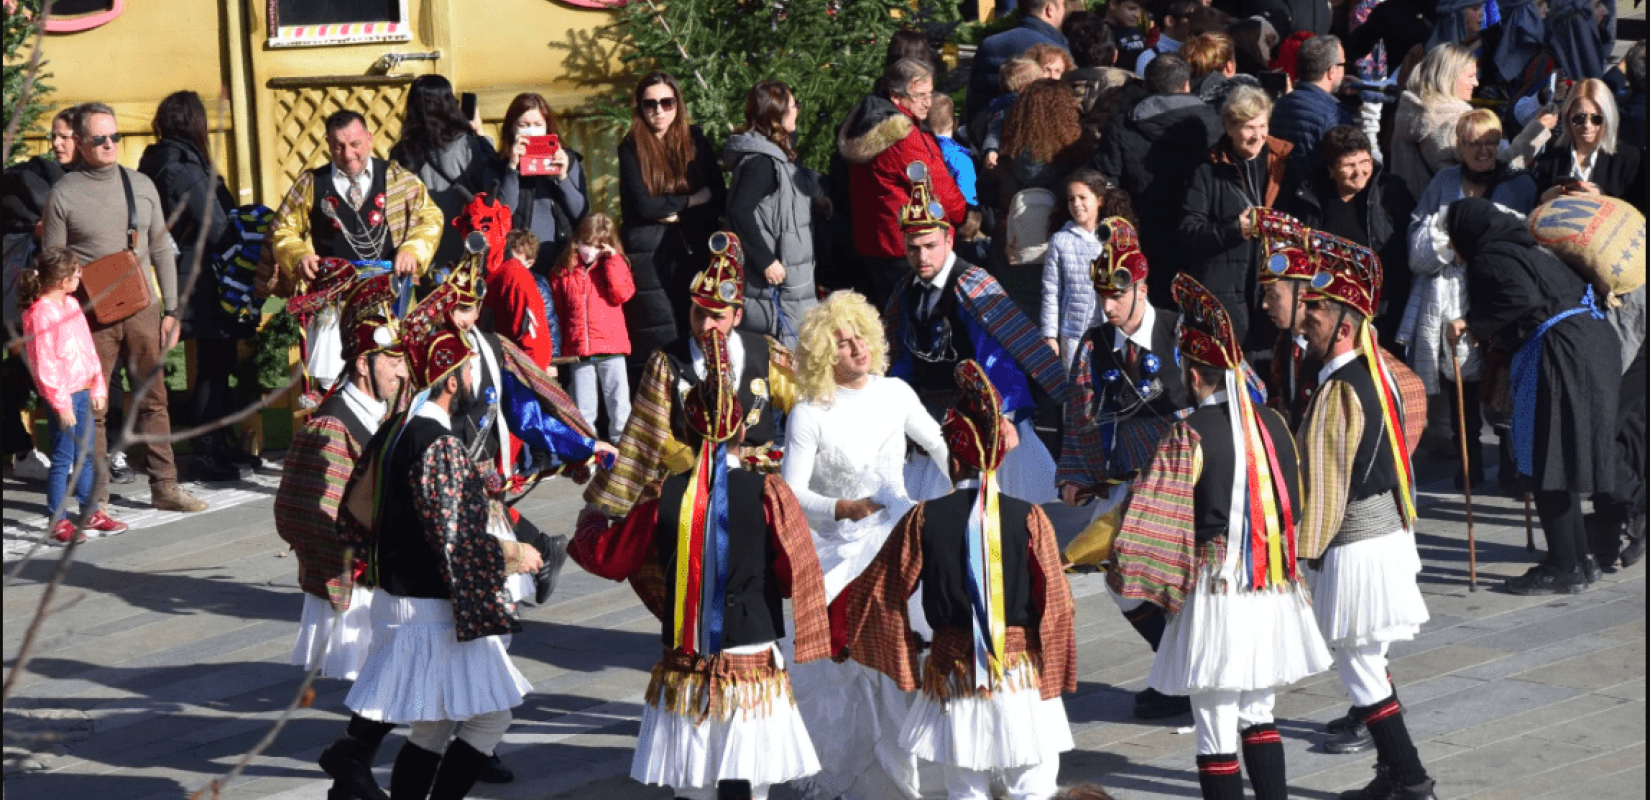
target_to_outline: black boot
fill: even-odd
[[[480,752],[461,738],[455,738],[442,756],[428,800],[462,800],[474,785],[489,756]]]
[[[193,444],[190,477],[198,480],[210,482],[235,482],[249,476],[250,471],[243,473],[241,469],[220,456],[220,433],[214,432],[199,436]]]
[[[1136,703],[1133,715],[1136,719],[1147,720],[1167,719],[1191,713],[1190,696],[1175,696],[1165,695],[1154,689],[1149,688],[1136,695]]]
[[[1509,579],[1502,585],[1505,591],[1512,594],[1524,596],[1542,596],[1566,594],[1579,594],[1585,590],[1588,582],[1582,568],[1578,566],[1566,571],[1547,563],[1540,563],[1521,576]]]
[[[1427,798],[1432,796],[1432,781],[1427,773],[1407,728],[1401,707],[1395,696],[1372,706],[1361,709],[1362,715],[1375,743],[1379,761],[1389,766],[1395,798]]]
[[[1625,569],[1634,565],[1644,557],[1646,546],[1646,513],[1638,512],[1629,516],[1624,532],[1627,542],[1620,554],[1619,561],[1621,568]]]
[[[506,766],[496,753],[489,757],[477,777],[477,782],[492,784],[506,784],[514,781],[515,775],[511,769]]]
[[[1197,755],[1199,782],[1204,800],[1244,800],[1243,778],[1237,754]]]
[[[1243,760],[1247,770],[1251,786],[1257,800],[1287,800],[1288,794],[1284,751],[1280,735],[1275,724],[1256,725],[1242,732]]]
[[[332,794],[357,800],[389,800],[389,796],[376,783],[372,774],[372,769],[380,743],[393,728],[394,724],[377,722],[353,714],[346,729],[346,734],[323,751],[318,760],[319,765],[334,781]]]
[[[442,760],[442,755],[416,746],[409,741],[403,745],[395,760],[390,781],[390,795],[393,800],[426,800]]]

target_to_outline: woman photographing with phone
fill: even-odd
[[[560,138],[555,114],[544,97],[537,93],[520,93],[510,102],[502,124],[500,156],[503,165],[497,198],[512,210],[513,229],[529,229],[539,240],[539,250],[534,263],[546,276],[567,246],[570,236],[589,209],[587,181],[580,154],[570,148]],[[551,149],[547,164],[540,158],[527,159],[530,144],[536,150]]]
[[[635,89],[631,128],[618,147],[622,225],[620,233],[626,255],[631,259],[636,294],[624,307],[631,340],[630,365],[637,373],[655,349],[687,333],[688,288],[693,276],[709,265],[708,236],[717,229],[727,193],[715,151],[700,130],[691,124],[677,80],[668,73],[656,72],[644,76]]]
[[[1548,147],[1537,160],[1532,170],[1543,204],[1565,194],[1599,194],[1623,199],[1643,211],[1645,199],[1644,175],[1640,151],[1631,145],[1616,141],[1620,120],[1613,95],[1604,82],[1597,79],[1586,79],[1575,85],[1563,102],[1559,114],[1561,126],[1557,147]]]

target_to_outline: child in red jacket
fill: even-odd
[[[598,392],[605,403],[609,420],[608,437],[616,439],[622,432],[630,414],[630,393],[624,356],[631,352],[622,306],[636,293],[629,263],[622,251],[614,221],[605,214],[593,213],[583,218],[550,276],[556,314],[561,326],[562,354],[580,359],[571,368],[574,399],[582,415],[594,426],[597,413]]]

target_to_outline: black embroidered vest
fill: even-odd
[[[1203,466],[1194,487],[1194,524],[1197,544],[1205,544],[1228,533],[1234,471],[1241,468],[1231,438],[1229,404],[1225,402],[1199,408],[1186,419],[1186,423],[1198,434]],[[1270,434],[1277,462],[1288,493],[1294,520],[1300,520],[1301,495],[1297,454],[1293,437],[1284,419],[1272,409],[1259,408],[1259,416]]]
[[[784,635],[783,596],[774,568],[780,552],[767,526],[763,502],[764,477],[741,469],[728,470],[728,571],[722,644],[723,649],[778,640]],[[661,493],[654,541],[666,583],[666,611],[662,637],[665,647],[671,647],[674,612],[674,577],[677,564],[677,541],[679,517],[688,487],[687,474],[666,478]]]
[[[1167,418],[1191,404],[1176,357],[1178,313],[1157,309],[1151,340],[1150,350],[1141,352],[1131,365],[1125,355],[1113,349],[1117,328],[1109,322],[1102,322],[1092,328],[1089,334],[1093,342],[1091,361],[1096,404],[1100,402],[1105,383],[1103,377],[1108,370],[1116,369],[1134,386],[1147,377],[1144,357],[1148,351],[1158,359],[1158,370],[1152,377],[1152,390],[1148,392],[1144,406],[1131,415],[1154,416]],[[1125,407],[1138,400],[1133,392],[1122,393]],[[1114,408],[1096,411],[1118,410]]]
[[[911,360],[912,373],[910,383],[920,393],[956,390],[954,372],[957,362],[975,357],[974,347],[958,306],[958,282],[962,273],[972,266],[959,259],[954,262],[940,295],[926,321],[919,320],[919,309],[928,290],[911,276],[906,279],[898,292],[902,315],[899,346]]]
[[[373,158],[371,184],[359,210],[351,209],[346,198],[338,193],[333,180],[334,167],[329,164],[313,170],[313,203],[310,212],[310,233],[313,247],[318,256],[342,258],[348,260],[378,260],[393,261],[397,244],[388,235],[384,236],[382,251],[376,254],[358,254],[345,237],[345,230],[358,237],[366,237],[370,228],[387,226],[387,211],[376,204],[376,198],[386,196],[387,161]],[[378,226],[370,226],[369,219],[374,211],[378,212]],[[337,226],[325,208],[329,205],[336,211]]]
[[[969,593],[969,576],[967,544],[967,520],[978,495],[978,489],[967,489],[927,502],[922,533],[923,561],[921,581],[925,616],[932,628],[955,627],[967,629],[972,625],[973,613]],[[1005,619],[1007,626],[1030,628],[1037,620],[1031,585],[1028,516],[1031,507],[1026,501],[999,494],[999,507],[1002,547]]]
[[[402,597],[451,599],[451,588],[442,575],[442,558],[431,545],[415,508],[410,480],[415,465],[429,446],[441,437],[451,435],[450,431],[434,420],[415,416],[407,426],[382,469],[387,471],[376,545],[376,561],[380,586],[391,594]],[[394,418],[379,431],[393,436],[393,424],[399,418]]]
[[[1348,501],[1358,501],[1395,490],[1398,486],[1398,473],[1391,449],[1386,440],[1387,435],[1376,385],[1365,358],[1361,356],[1340,368],[1330,376],[1329,381],[1342,381],[1348,384],[1356,394],[1362,407],[1364,422],[1361,438],[1355,451],[1348,497]]]

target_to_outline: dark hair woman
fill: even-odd
[[[519,167],[528,136],[560,136],[555,113],[543,96],[536,93],[521,93],[512,100],[503,119],[500,147],[502,166],[497,198],[513,210],[513,228],[530,230],[540,242],[534,266],[536,272],[546,276],[565,249],[573,230],[589,210],[587,179],[581,156],[563,140],[551,163],[560,168],[557,176],[529,176],[520,174]]]
[[[1516,469],[1532,493],[1548,547],[1547,558],[1524,575],[1507,581],[1506,590],[1519,595],[1575,594],[1586,589],[1594,565],[1586,537],[1581,499],[1585,494],[1610,492],[1618,481],[1616,431],[1622,372],[1620,340],[1603,313],[1603,302],[1577,273],[1539,246],[1523,221],[1484,197],[1469,197],[1453,203],[1447,213],[1446,229],[1455,252],[1467,265],[1468,308],[1464,319],[1473,344],[1496,347],[1514,355],[1510,438]]]
[[[630,360],[632,373],[638,372],[655,349],[687,333],[688,289],[693,277],[710,263],[707,240],[717,228],[727,194],[713,146],[690,121],[677,80],[668,73],[653,72],[640,79],[633,97],[632,126],[618,146],[622,224],[621,238],[632,267],[636,293],[624,308],[632,345]]]
[[[822,194],[818,174],[797,164],[792,142],[798,118],[798,101],[785,83],[775,80],[757,82],[746,97],[744,126],[727,141],[722,155],[731,175],[727,209],[728,227],[739,236],[744,248],[747,266],[743,329],[770,335],[793,348],[803,315],[817,304],[814,280],[815,258],[812,214],[815,198]]]
[[[170,231],[177,250],[178,287],[188,298],[179,307],[182,338],[196,340],[197,369],[189,419],[194,425],[213,421],[235,411],[237,405],[228,381],[237,360],[237,332],[231,318],[221,308],[212,267],[215,244],[227,225],[234,200],[211,162],[206,113],[201,97],[192,91],[178,91],[161,100],[151,124],[158,141],[145,148],[137,169],[153,181],[167,219],[175,219]],[[235,461],[246,458],[229,448],[226,434],[216,432],[200,436],[194,445],[194,474],[210,480],[238,480],[241,476]]]
[[[489,189],[496,182],[494,149],[490,143],[473,130],[471,121],[464,119],[451,82],[442,75],[430,74],[417,77],[409,87],[401,136],[389,152],[390,158],[418,176],[447,220],[453,220],[475,194]],[[462,233],[450,225],[446,225],[431,264],[438,269],[462,256]]]

